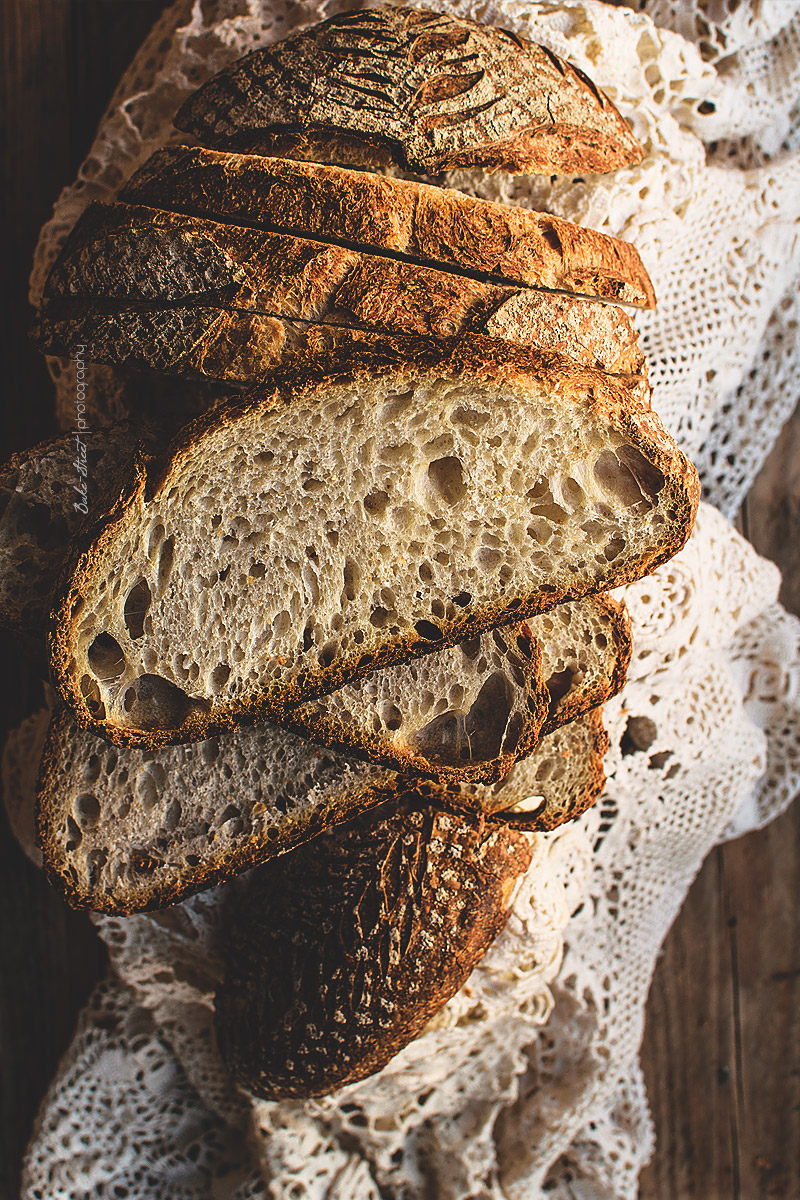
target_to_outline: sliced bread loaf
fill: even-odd
[[[68,709],[63,708],[52,717],[39,769],[37,808],[38,836],[49,878],[74,907],[122,914],[162,907],[217,884],[302,843],[314,835],[414,786],[389,770],[322,749],[274,726],[244,727],[196,745],[182,745],[151,751],[120,749],[79,728]],[[447,795],[426,789],[447,805],[483,805],[487,811],[504,813],[523,803],[525,827],[545,830],[578,815],[599,795],[604,779],[602,763],[607,743],[598,709],[547,736],[504,780],[490,786],[469,784]],[[30,812],[35,801],[32,794],[14,808]]]
[[[126,184],[118,198],[125,203],[207,218],[213,221],[288,233],[322,242],[335,242],[380,255],[402,256],[423,265],[511,282],[648,307],[656,304],[652,286],[635,246],[547,214],[473,198],[461,192],[389,176],[310,163],[214,151],[199,147],[175,146],[157,150]]]
[[[194,415],[206,405],[223,402],[235,390],[264,381],[275,367],[322,352],[339,357],[344,366],[357,347],[359,355],[370,352],[380,334],[375,326],[360,328],[344,309],[323,318],[325,323],[301,321],[270,314],[199,305],[188,307],[159,307],[61,299],[47,301],[39,312],[32,334],[42,352],[69,356],[82,355],[86,361],[169,374],[203,382],[207,388],[228,388],[201,396],[165,396],[163,406],[167,413]],[[649,396],[646,365],[634,327],[623,311],[611,305],[583,302],[547,292],[512,293],[495,311],[470,311],[467,299],[458,317],[489,336],[562,356],[569,361],[626,375],[626,383],[645,403]],[[410,309],[386,308],[387,322],[393,329],[435,325],[438,331],[448,330],[453,297],[435,293],[428,309],[419,294]],[[161,418],[162,406],[154,413],[152,399],[144,401],[149,415]],[[387,297],[379,288],[368,296],[385,305]]]
[[[306,351],[316,335],[306,322],[445,337],[472,330],[560,354],[590,366],[647,377],[636,331],[625,312],[613,305],[583,303],[570,297],[490,282],[336,245],[134,206],[93,204],[81,215],[46,283],[46,302],[33,334],[43,351],[81,354],[82,358],[240,383],[259,379],[284,356]]]
[[[427,10],[384,7],[338,16],[245,57],[212,78],[184,103],[174,123],[206,145],[285,158],[373,166],[395,163],[419,174],[434,174],[459,165],[528,172],[601,172],[640,161],[642,150],[613,104],[584,74],[549,51],[510,32]]]
[[[391,807],[322,836],[260,870],[252,879],[246,898],[230,895],[225,915],[230,931],[223,944],[224,979],[215,996],[215,1021],[220,1052],[237,1080],[255,1095],[271,1100],[319,1096],[378,1071],[423,1028],[466,980],[508,918],[516,882],[532,862],[528,835],[476,814],[450,814],[431,807]]]
[[[378,357],[339,380],[321,365],[276,376],[271,391],[249,403],[220,410],[190,426],[162,459],[136,475],[125,499],[72,569],[52,637],[52,663],[59,690],[84,724],[121,744],[156,744],[195,739],[244,719],[268,716],[372,672],[552,608],[558,603],[638,578],[677,551],[689,536],[698,497],[697,475],[652,413],[602,373],[573,369],[476,337],[453,344],[402,342],[402,364],[380,365]]]

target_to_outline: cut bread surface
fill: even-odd
[[[202,737],[207,730],[280,710],[384,667],[551,608],[559,602],[637,578],[679,549],[689,534],[697,500],[696,476],[655,417],[596,372],[565,373],[536,356],[494,354],[494,344],[477,340],[470,349],[431,347],[436,364],[370,369],[344,380],[291,375],[267,397],[213,415],[188,430],[150,479],[142,476],[120,511],[77,564],[53,634],[53,666],[62,694],[86,724],[123,744],[154,744]]]
[[[38,837],[49,878],[74,907],[124,914],[166,906],[234,876],[414,786],[391,771],[321,748],[274,726],[243,727],[197,744],[164,747],[154,751],[118,748],[78,726],[71,711],[63,707],[53,715],[42,755],[36,798]],[[424,789],[444,805],[479,806],[494,814],[522,806],[527,828],[547,830],[580,814],[599,795],[604,779],[602,763],[607,743],[598,709],[547,736],[505,779],[492,785],[468,784],[447,793]],[[31,794],[20,808],[32,809],[35,798]]]
[[[635,246],[546,214],[478,199],[454,190],[381,175],[316,164],[214,151],[199,147],[175,146],[157,150],[126,184],[118,198],[126,204],[162,209],[225,223],[290,233],[302,238],[344,244],[378,255],[392,254],[443,270],[494,276],[502,280],[649,307],[656,304],[652,286]]]
[[[213,77],[186,101],[175,118],[176,126],[206,145],[285,158],[373,166],[394,162],[419,174],[435,174],[458,165],[531,172],[600,172],[640,161],[643,151],[613,104],[586,76],[548,50],[507,31],[438,13],[386,6],[359,13],[339,15],[268,48],[251,53]]]
[[[331,694],[286,712],[282,724],[319,743],[348,751],[403,771],[421,772],[442,782],[493,781],[503,777],[516,761],[533,750],[549,712],[549,697],[542,675],[542,650],[526,623],[491,632],[473,640],[373,674]]]
[[[590,597],[565,603],[527,622],[496,630],[400,666],[388,668],[286,712],[282,723],[314,741],[407,771],[419,771],[443,782],[491,782],[504,778],[514,762],[527,756],[537,740],[538,696],[545,696],[546,712],[540,733],[548,733],[610,699],[623,686],[631,649],[630,624],[624,607],[603,596]],[[530,648],[538,643],[542,651],[542,694],[530,678]]]

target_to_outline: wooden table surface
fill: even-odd
[[[800,1197],[800,946],[798,883],[800,877],[800,805],[766,829],[711,852],[663,949],[649,1000],[643,1059],[658,1137],[656,1156],[641,1179],[641,1200],[759,1200]],[[42,361],[27,343],[26,281],[37,233],[61,187],[72,180],[118,78],[160,11],[165,0],[3,0],[1,37],[5,140],[2,152],[2,221],[6,278],[2,294],[2,457],[47,435],[51,386]],[[0,818],[0,1200],[17,1200],[20,1160],[38,1104],[72,1035],[79,1010],[104,968],[105,953],[86,915],[69,912],[23,855]],[[777,561],[784,571],[784,603],[800,613],[800,484],[788,466],[800,456],[800,418],[796,415],[747,500],[742,525],[758,550]],[[17,638],[3,636],[0,729],[10,728],[37,705],[41,687],[29,683],[29,669]]]

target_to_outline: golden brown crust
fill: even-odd
[[[331,244],[139,207],[95,204],[83,212],[50,274],[34,337],[45,352],[80,353],[84,359],[241,384],[258,380],[279,362],[305,350],[316,335],[313,323],[447,338],[471,330],[555,353],[604,370],[639,374],[646,382],[646,366],[631,319],[618,307],[524,287],[506,285]]]
[[[476,335],[444,342],[391,336],[357,344],[344,372],[341,357],[310,356],[274,373],[268,386],[257,390],[246,403],[224,406],[202,416],[181,431],[161,460],[150,463],[121,498],[102,528],[80,546],[68,571],[65,595],[54,614],[50,648],[53,676],[60,695],[74,710],[81,725],[120,745],[155,746],[200,739],[243,722],[264,719],[282,723],[284,712],[306,698],[326,694],[373,671],[461,641],[492,628],[530,617],[565,600],[606,590],[640,578],[671,557],[684,545],[691,531],[699,497],[697,473],[652,413],[623,384],[599,373]],[[464,377],[523,387],[530,378],[550,386],[568,402],[578,399],[619,427],[671,490],[670,523],[663,539],[653,543],[625,569],[610,565],[564,589],[548,584],[531,596],[503,597],[448,624],[434,643],[419,634],[400,637],[353,661],[324,668],[308,669],[281,690],[222,707],[208,701],[191,702],[176,728],[147,731],[123,729],[92,713],[75,677],[75,661],[71,647],[73,631],[83,605],[82,592],[93,590],[97,552],[114,537],[115,525],[142,500],[168,490],[171,472],[178,469],[183,453],[200,445],[206,432],[234,422],[254,408],[270,409],[304,401],[312,404],[336,380],[365,381],[391,374],[403,379],[430,371],[438,377]]]
[[[429,267],[493,276],[497,279],[647,307],[655,306],[653,287],[634,246],[547,214],[473,198],[457,191],[382,175],[304,162],[219,152],[199,147],[176,146],[157,150],[124,187],[119,198],[127,204],[169,210],[233,225],[246,225],[326,242],[339,242],[370,253],[403,255]]]
[[[643,152],[615,107],[584,74],[549,51],[507,31],[427,11],[387,7],[333,18],[278,44],[246,56],[211,79],[183,104],[174,123],[206,145],[247,152],[377,166],[392,161],[418,174],[431,175],[455,166],[476,166],[513,171],[598,172],[638,162]]]

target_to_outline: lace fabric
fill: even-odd
[[[800,88],[800,4],[661,0],[631,7],[590,2],[462,2],[450,10],[511,28],[546,45],[588,72],[629,118],[646,151],[642,165],[609,177],[514,179],[461,170],[448,181],[483,196],[547,210],[636,242],[654,279],[660,308],[637,316],[655,385],[654,406],[699,467],[707,500],[687,548],[652,576],[621,590],[633,616],[634,655],[626,689],[605,709],[611,744],[604,797],[578,823],[536,839],[533,865],[517,895],[511,922],[462,990],[419,1037],[379,1074],[314,1103],[252,1103],[233,1088],[216,1053],[212,993],[218,976],[218,892],[210,892],[162,913],[97,921],[111,952],[112,974],[95,995],[43,1106],[25,1164],[24,1197],[270,1197],[274,1200],[411,1198],[426,1190],[447,1200],[634,1199],[639,1170],[652,1151],[652,1133],[638,1057],[647,991],[660,944],[707,852],[716,842],[767,822],[785,807],[800,784],[800,623],[777,603],[779,576],[728,523],[800,393],[797,299],[800,160],[795,104]],[[107,199],[156,146],[173,137],[169,119],[185,95],[227,62],[349,5],[252,0],[180,0],[160,20],[119,86],[77,183],[63,193],[39,243],[32,280],[34,298],[67,231],[89,199]],[[6,779],[28,788],[23,768],[7,762]],[[69,388],[69,368],[54,362],[57,390]],[[113,396],[113,375],[92,375]],[[25,837],[24,803],[19,801],[17,826]],[[31,755],[31,734],[18,753]]]

